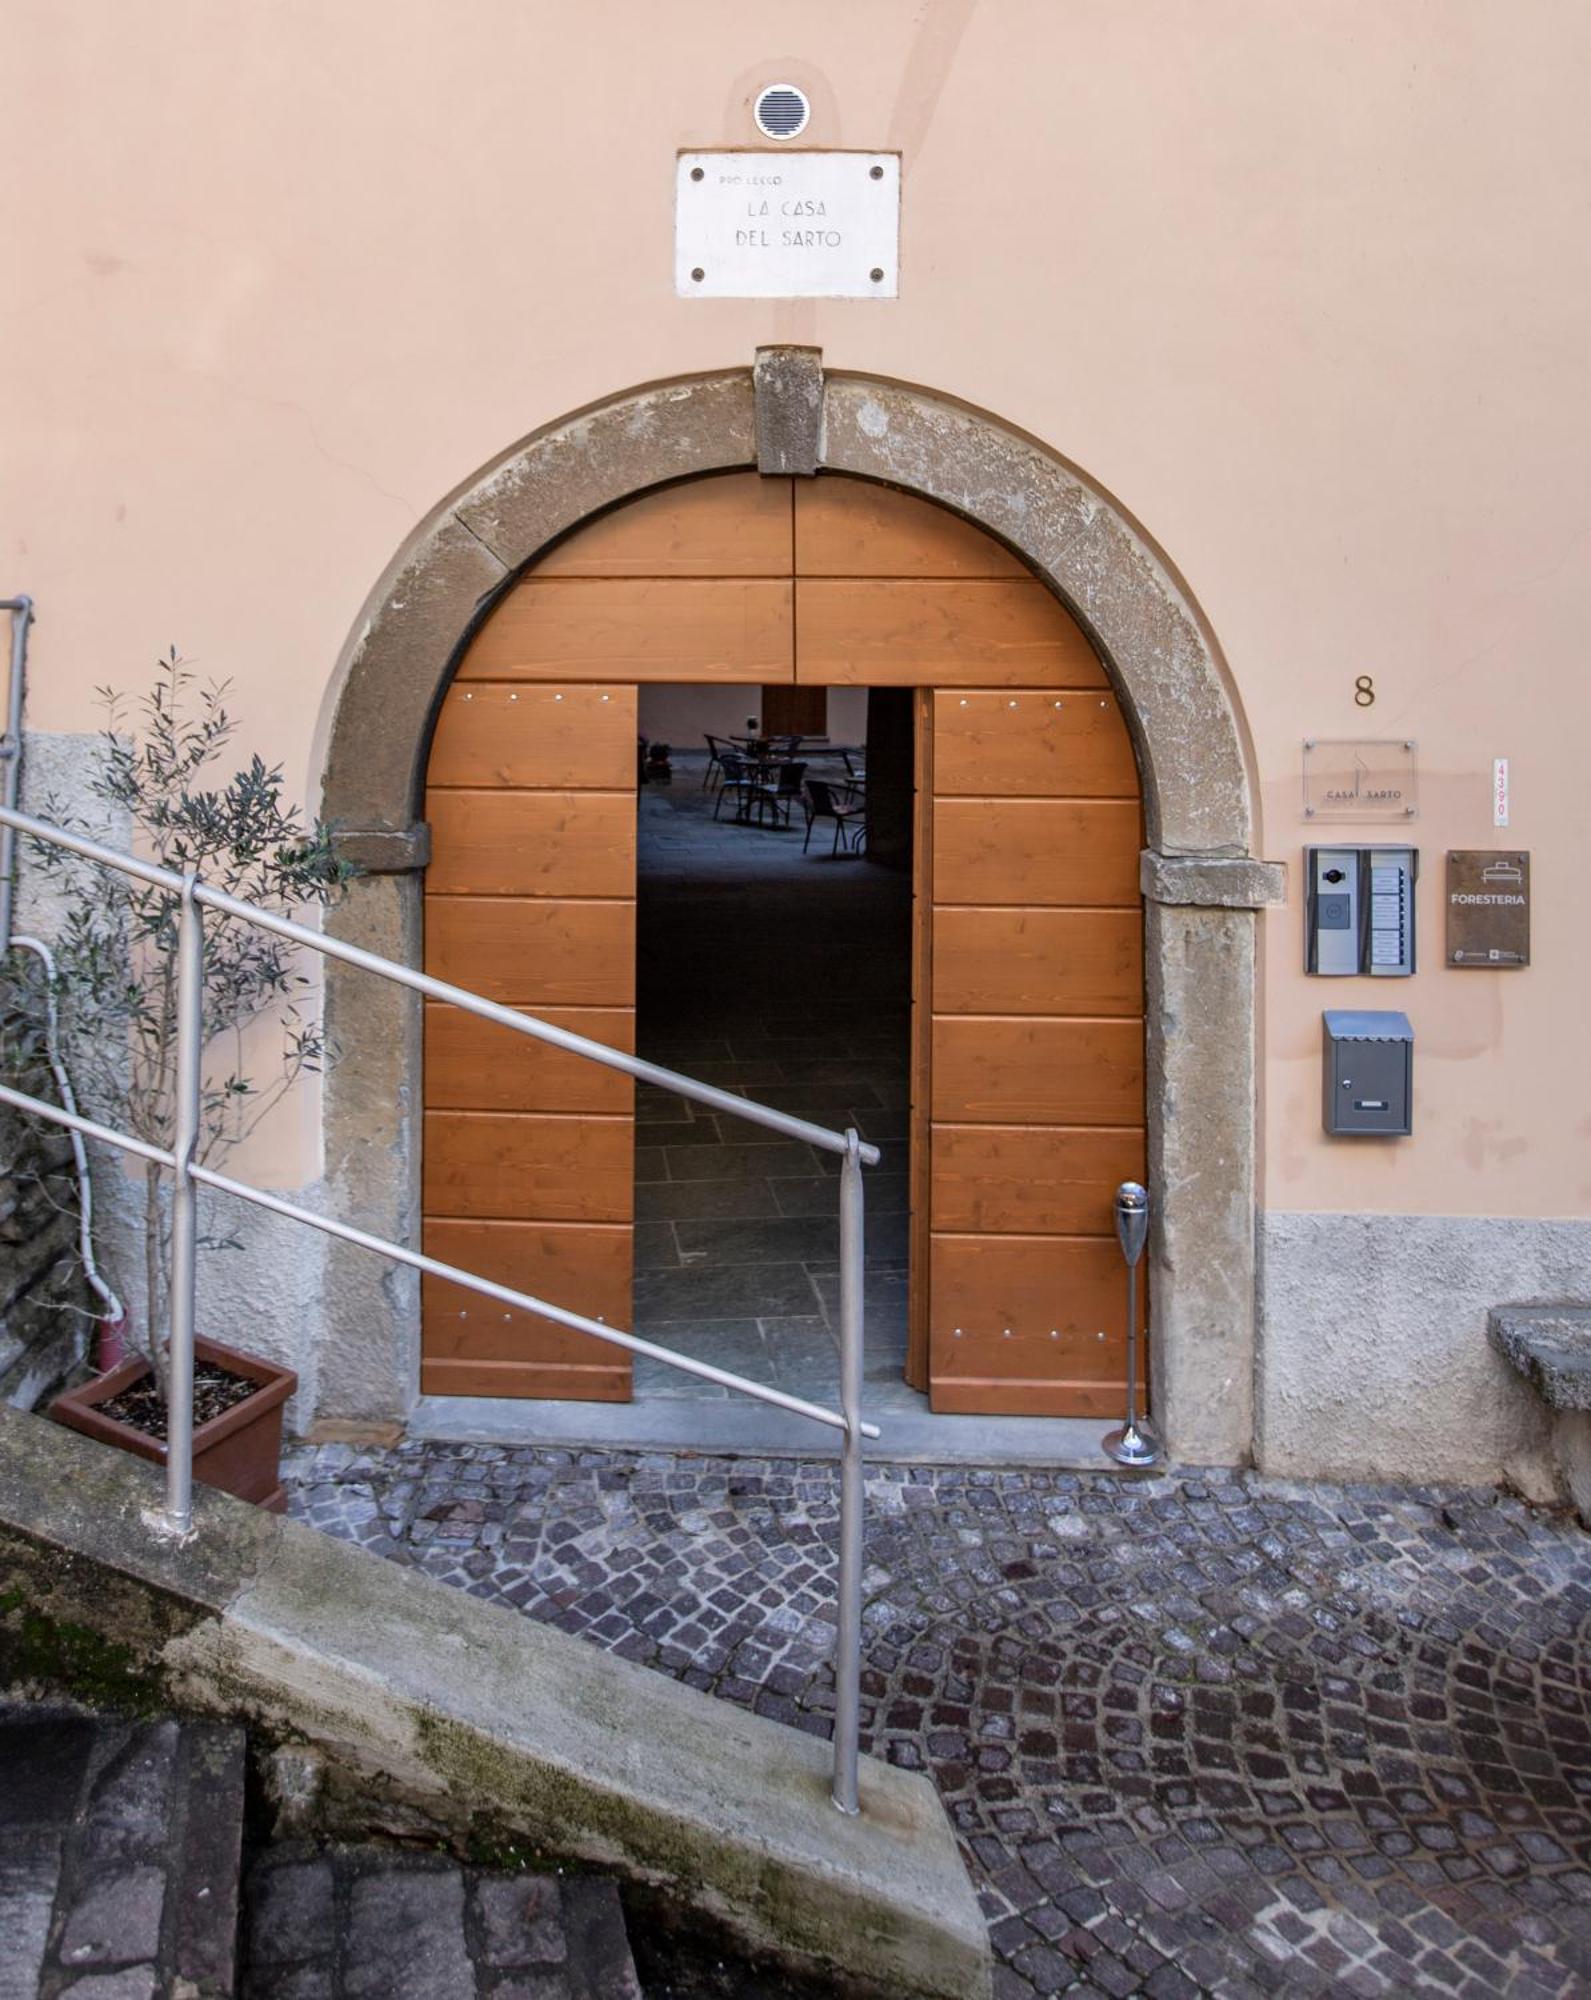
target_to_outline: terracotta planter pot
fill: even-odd
[[[194,1427],[193,1466],[195,1480],[276,1512],[286,1511],[286,1495],[278,1477],[284,1403],[298,1386],[295,1372],[200,1337],[195,1343],[196,1360],[218,1365],[259,1385],[255,1392],[224,1413]],[[50,1405],[50,1418],[96,1440],[116,1445],[153,1463],[166,1464],[166,1444],[103,1413],[101,1406],[150,1373],[145,1359],[135,1356],[94,1380],[64,1392]]]

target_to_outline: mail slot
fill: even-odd
[[[1323,1123],[1328,1134],[1347,1136],[1406,1136],[1412,1132],[1412,1028],[1406,1014],[1391,1011],[1328,1010],[1324,1014],[1324,1072]]]

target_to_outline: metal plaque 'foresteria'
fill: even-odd
[[[780,150],[681,154],[677,162],[675,284],[681,297],[898,297],[899,259],[900,161],[891,153]]]
[[[1530,857],[1528,851],[1450,850],[1447,856],[1447,958],[1457,968],[1510,969],[1530,964]]]

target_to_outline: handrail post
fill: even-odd
[[[840,1408],[845,1421],[841,1455],[839,1563],[835,1679],[836,1689],[833,1802],[840,1811],[852,1816],[859,1811],[858,1786],[864,1485],[861,1421],[864,1343],[864,1189],[857,1131],[848,1128],[840,1176]]]
[[[197,1186],[192,1176],[199,1139],[202,1099],[203,1011],[203,914],[194,894],[198,877],[190,872],[185,878],[178,909],[176,1066],[171,1248],[168,1290],[166,1524],[170,1533],[186,1534],[192,1526],[192,1462],[196,1264],[197,1260]]]

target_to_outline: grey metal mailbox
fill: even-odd
[[[1405,1013],[1391,1011],[1330,1010],[1324,1013],[1324,1078],[1323,1121],[1326,1132],[1335,1135],[1404,1136],[1412,1133],[1412,1076],[1413,1030]]]

